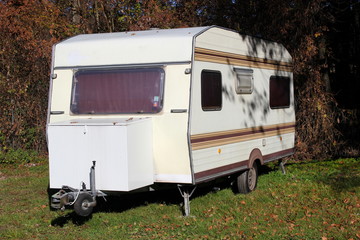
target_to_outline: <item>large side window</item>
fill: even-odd
[[[161,68],[136,68],[132,69],[85,69],[79,70],[74,74],[71,107],[72,114],[106,114],[129,113],[156,113],[162,111],[164,76],[164,70]]]
[[[288,77],[272,76],[270,78],[270,107],[273,108],[288,108],[290,105],[290,78]]]
[[[217,111],[221,110],[222,106],[222,83],[221,72],[217,71],[207,70],[203,70],[201,74],[201,101],[202,109],[205,111]]]

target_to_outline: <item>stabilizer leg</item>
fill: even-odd
[[[285,167],[286,161],[280,160],[279,165],[281,170],[284,175],[286,174],[286,170]]]
[[[190,215],[190,198],[194,192],[196,188],[196,186],[192,186],[192,187],[178,185],[178,188],[181,195],[184,199],[184,203],[183,208],[184,206],[183,212],[185,217],[191,216]],[[190,191],[191,187],[193,189]]]

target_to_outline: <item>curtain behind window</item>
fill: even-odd
[[[148,69],[144,68],[142,69],[89,70],[81,70],[75,73],[71,111],[76,114],[96,114],[125,113],[150,113],[159,112],[162,107],[162,94],[164,77],[164,73],[163,69],[157,68]]]

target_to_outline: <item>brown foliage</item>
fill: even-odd
[[[51,48],[53,44],[67,35],[65,24],[59,17],[62,13],[51,2],[47,1],[28,0],[26,1],[3,1],[0,4],[0,33],[0,51],[1,55],[0,62],[0,109],[1,113],[0,118],[0,145],[4,150],[8,147],[17,148],[29,148],[39,150],[45,150],[44,123],[46,114],[49,69],[51,58]]]
[[[203,6],[205,16],[201,20],[207,24],[216,24],[231,28],[247,34],[253,35],[279,42],[285,45],[293,57],[294,65],[295,92],[297,112],[297,149],[296,158],[301,159],[317,158],[322,159],[339,155],[341,148],[341,134],[338,127],[339,120],[342,115],[331,90],[329,74],[329,58],[332,54],[328,39],[329,27],[335,20],[335,16],[328,10],[332,3],[320,0],[311,1],[293,0],[286,1],[282,0],[266,1],[231,1],[209,0],[214,8]],[[199,9],[199,5],[195,6]]]
[[[86,33],[107,32],[137,30],[144,30],[152,28],[173,28],[181,26],[181,22],[176,16],[172,1],[148,0],[138,1],[140,0],[126,0],[122,1],[110,0],[73,0],[69,1],[63,0],[57,0],[57,5],[61,7],[67,17],[68,21],[76,25],[79,32]],[[67,12],[63,10],[68,9]]]
[[[171,5],[171,1],[147,0],[139,2],[135,5],[140,12],[132,22],[129,27],[129,30],[146,30],[152,28],[175,28],[180,26],[180,21],[175,16],[175,12]]]
[[[255,1],[221,0],[175,0],[171,1],[149,0],[56,0],[52,1],[40,0],[6,0],[0,2],[0,97],[0,146],[4,149],[9,147],[45,150],[45,122],[46,116],[49,68],[51,59],[51,46],[59,40],[78,33],[87,33],[138,30],[153,28],[169,28],[206,25],[218,25],[238,30],[243,33],[262,37],[284,44],[293,56],[294,66],[295,91],[297,108],[297,159],[325,158],[341,154],[343,141],[341,133],[349,132],[345,120],[351,124],[353,130],[359,124],[359,112],[343,111],[339,109],[333,87],[340,85],[338,78],[340,72],[336,66],[341,66],[334,53],[348,55],[346,51],[335,51],[331,48],[337,40],[332,28],[345,25],[335,24],[340,15],[343,22],[349,21],[343,13],[344,8],[358,9],[354,19],[358,19],[360,10],[356,1],[331,1],[316,0],[312,1],[292,0]],[[344,65],[355,72],[359,64],[354,60]],[[359,27],[359,21],[352,21],[352,28]],[[352,48],[358,49],[355,36]]]

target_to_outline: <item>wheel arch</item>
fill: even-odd
[[[254,149],[253,149],[250,154],[248,164],[248,168],[251,168],[255,162],[258,164],[263,165],[264,163],[263,156],[261,152],[258,148]]]

